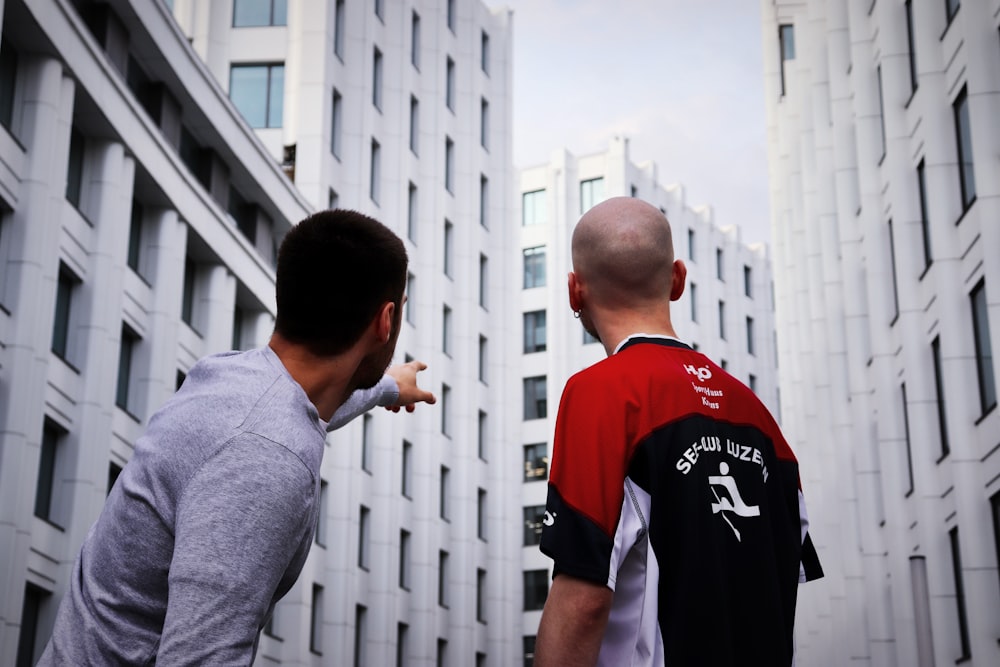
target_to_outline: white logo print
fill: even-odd
[[[739,531],[726,516],[725,512],[733,512],[736,516],[749,517],[759,516],[760,512],[759,506],[748,506],[743,500],[737,487],[735,478],[729,475],[729,467],[727,463],[720,462],[720,476],[709,476],[708,481],[717,502],[711,504],[713,514],[722,513],[722,517],[735,533],[737,540],[741,542],[741,536]],[[715,487],[721,487],[728,492],[729,497],[720,497]]]
[[[704,382],[712,377],[712,373],[709,367],[705,366],[697,368],[689,364],[685,364],[684,367],[687,372],[698,377],[699,381]]]
[[[542,522],[546,526],[551,526],[554,524],[555,518],[557,515],[546,510]]]

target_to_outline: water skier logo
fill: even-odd
[[[721,462],[719,467],[721,475],[715,476],[708,476],[708,482],[717,502],[712,503],[712,514],[720,514],[733,531],[738,541],[741,541],[741,535],[739,531],[730,520],[725,512],[731,512],[738,516],[747,517],[759,516],[760,512],[759,505],[748,506],[742,498],[736,483],[735,478],[729,475],[729,467],[727,463]],[[727,493],[720,497],[717,487],[720,487]]]

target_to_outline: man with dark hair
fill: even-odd
[[[152,418],[80,551],[42,665],[127,664],[251,664],[260,633],[278,601],[296,581],[309,551],[319,516],[320,469],[327,432],[378,404],[397,409],[436,400],[417,386],[416,373],[426,366],[417,361],[385,370],[392,357],[400,327],[407,263],[404,245],[387,227],[360,213],[338,210],[318,212],[290,230],[280,247],[276,277],[277,313],[275,330],[267,346],[246,352],[232,352],[206,357],[194,365],[180,390]]]
[[[670,317],[670,303],[683,294],[687,268],[674,258],[670,225],[659,209],[634,198],[620,196],[596,205],[581,218],[571,238],[573,268],[568,281],[570,306],[587,331],[602,341],[608,358],[572,376],[565,386],[557,416],[541,550],[554,560],[554,577],[537,633],[535,667],[594,665],[660,667],[667,665],[730,667],[746,665],[788,666],[793,663],[793,626],[798,582],[823,576],[810,538],[796,460],[767,409],[750,390],[702,354],[677,339]]]

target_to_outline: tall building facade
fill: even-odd
[[[578,157],[564,150],[553,153],[548,164],[521,170],[519,180],[521,211],[519,248],[511,257],[513,275],[520,276],[510,288],[520,290],[517,330],[507,354],[522,361],[513,365],[521,400],[511,408],[509,421],[520,426],[510,434],[523,448],[521,507],[512,510],[523,514],[521,567],[523,574],[523,643],[526,656],[533,655],[535,635],[551,577],[551,562],[538,549],[545,508],[551,439],[562,387],[571,375],[606,357],[604,347],[584,331],[569,309],[566,277],[572,266],[570,247],[573,230],[581,215],[598,202],[614,196],[635,196],[661,208],[672,225],[675,256],[685,262],[688,272],[686,291],[670,310],[678,336],[713,359],[754,390],[777,418],[778,392],[770,259],[765,246],[742,244],[738,227],[717,227],[710,208],[688,206],[682,185],[661,185],[655,163],[636,164],[630,159],[628,139],[615,138],[605,152]]]
[[[410,414],[371,413],[330,437],[322,471],[322,518],[308,563],[261,636],[257,663],[426,665],[521,664],[520,619],[511,609],[520,597],[519,520],[504,508],[520,483],[520,449],[509,447],[503,407],[517,395],[506,383],[502,345],[514,332],[503,295],[515,236],[506,225],[515,205],[510,149],[510,14],[490,11],[478,0],[413,1],[3,0],[0,55],[0,453],[0,664],[32,664],[47,639],[76,553],[149,416],[175,389],[196,359],[208,353],[265,344],[273,326],[274,251],[288,228],[316,209],[339,206],[360,210],[385,222],[405,240],[410,258],[407,307],[395,361],[418,357],[431,366],[420,378],[439,400]]]
[[[779,353],[785,430],[802,463],[802,479],[826,578],[801,589],[796,631],[801,665],[994,665],[1000,663],[1000,578],[1000,411],[996,410],[998,364],[993,352],[1000,348],[1000,180],[1000,4],[995,0],[854,0],[834,2],[762,2]]]

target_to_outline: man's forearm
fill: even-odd
[[[554,580],[544,608],[536,639],[534,666],[539,667],[571,666],[592,667],[597,661],[612,602],[613,592],[606,587],[564,575],[559,575]]]

